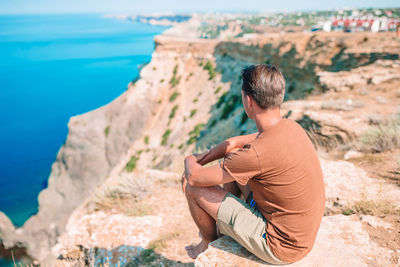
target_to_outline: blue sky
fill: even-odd
[[[349,7],[400,7],[400,0],[383,0],[379,1],[363,0],[324,0],[310,1],[288,0],[271,1],[261,0],[235,0],[225,1],[217,0],[203,0],[199,1],[181,0],[0,0],[0,13],[5,14],[10,14],[57,13],[111,13],[126,12],[133,13],[156,12],[169,12],[214,11],[285,11],[308,10],[316,10]]]

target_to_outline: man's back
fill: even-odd
[[[252,191],[258,209],[267,220],[267,242],[273,253],[281,259],[287,262],[293,262],[298,260],[308,253],[312,247],[323,215],[325,204],[325,195],[321,167],[315,150],[305,131],[296,122],[285,118],[266,129],[254,140],[245,145],[242,149],[228,155],[221,164],[222,169],[228,172],[239,183],[243,185],[248,183]]]

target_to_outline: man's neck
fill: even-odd
[[[260,133],[271,126],[279,122],[282,118],[281,116],[279,106],[278,108],[270,109],[260,112],[256,114],[254,120],[256,124],[257,128]]]

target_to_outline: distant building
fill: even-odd
[[[375,17],[371,16],[353,17],[354,16],[344,17],[338,16],[332,18],[324,24],[323,29],[325,31],[344,31],[351,32],[368,31],[372,32],[389,31],[395,31],[400,24],[400,19],[397,19],[385,17]]]

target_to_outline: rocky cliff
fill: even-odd
[[[53,165],[47,188],[39,194],[39,213],[33,216],[20,229],[13,229],[7,219],[2,217],[0,227],[0,238],[5,248],[24,247],[32,258],[54,264],[54,260],[62,254],[64,261],[71,258],[71,249],[87,256],[93,248],[103,248],[104,253],[113,253],[121,246],[134,256],[140,255],[157,233],[162,221],[172,223],[180,219],[160,210],[160,215],[154,217],[142,201],[155,203],[157,188],[168,190],[175,196],[184,156],[194,150],[210,146],[232,136],[256,131],[255,124],[247,118],[241,106],[239,72],[244,66],[257,63],[268,63],[278,65],[287,82],[286,102],[283,106],[283,114],[299,122],[307,131],[322,156],[334,150],[342,156],[351,149],[361,149],[355,141],[368,126],[372,114],[384,117],[394,113],[400,102],[398,90],[400,41],[388,33],[371,34],[321,33],[296,33],[257,35],[250,39],[216,40],[199,39],[184,33],[195,28],[190,21],[177,25],[154,39],[156,45],[151,62],[141,70],[139,79],[130,83],[125,93],[110,103],[93,111],[70,119],[68,138],[61,148]],[[327,215],[339,213],[359,201],[376,201],[378,192],[384,188],[384,198],[393,199],[395,207],[399,205],[398,188],[370,178],[360,178],[354,174],[353,165],[328,161],[324,165],[334,177],[342,177],[350,183],[341,185],[342,180],[332,179],[326,180],[328,198]],[[346,228],[348,217],[325,218],[326,225],[324,240],[330,243],[328,233],[333,221],[340,221]],[[196,264],[205,265],[213,259],[202,256]],[[102,239],[96,234],[104,231],[112,233]],[[149,232],[145,231],[147,223],[156,228]],[[128,211],[117,201],[127,201]],[[120,180],[126,181],[121,187],[132,189],[128,192],[121,189]],[[359,183],[365,184],[371,190],[363,191]],[[176,234],[167,240],[174,240],[185,235]],[[375,93],[387,87],[381,96]],[[131,179],[144,174],[147,178]],[[191,218],[181,210],[188,222]],[[142,214],[150,213],[150,217],[142,218]],[[102,240],[90,242],[94,236]],[[173,179],[161,178],[172,174]],[[106,191],[119,185],[118,190]],[[373,73],[381,72],[380,79]],[[159,256],[156,260],[169,260]],[[186,223],[194,230],[195,225]],[[357,97],[366,98],[360,102]],[[95,226],[93,220],[100,220]],[[179,259],[188,259],[180,255]]]

